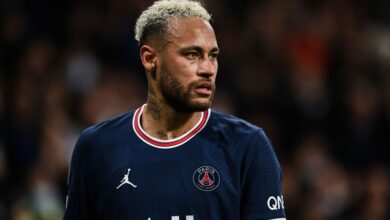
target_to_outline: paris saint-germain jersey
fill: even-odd
[[[91,219],[108,220],[124,219],[129,220],[251,220],[286,219],[281,188],[281,169],[270,142],[262,129],[238,118],[211,110],[205,111],[196,125],[184,135],[171,140],[161,140],[148,135],[141,127],[140,121],[144,105],[136,110],[98,124],[85,130],[80,137],[74,149],[69,176],[69,187],[64,220],[87,220]]]

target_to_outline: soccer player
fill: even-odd
[[[141,61],[145,69],[148,82],[148,96],[146,104],[135,110],[96,125],[85,130],[80,137],[74,149],[69,178],[69,189],[64,220],[84,219],[114,220],[118,219],[135,220],[245,220],[286,219],[281,188],[281,169],[270,142],[262,129],[236,117],[210,110],[216,86],[215,83],[218,67],[217,59],[219,50],[215,34],[210,22],[210,15],[199,2],[188,0],[161,0],[156,2],[141,14],[136,23],[135,36],[139,43]]]

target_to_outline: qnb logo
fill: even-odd
[[[269,209],[271,210],[275,210],[284,209],[284,205],[283,196],[272,196],[268,198],[267,203]]]
[[[187,215],[185,219],[186,220],[194,220],[194,216],[192,215]],[[171,220],[180,220],[180,217],[178,216],[173,216],[172,215]],[[150,217],[146,220],[152,220]]]

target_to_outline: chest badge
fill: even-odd
[[[120,183],[117,187],[116,189],[118,189],[124,185],[124,184],[128,184],[135,188],[137,188],[137,185],[136,185],[129,181],[129,174],[131,169],[129,168],[127,172],[127,174],[125,174],[123,178],[120,182]]]
[[[217,170],[214,168],[210,166],[202,166],[195,170],[195,171],[193,175],[193,182],[196,187],[200,190],[205,191],[212,191],[216,189],[219,185],[220,181],[220,176]]]

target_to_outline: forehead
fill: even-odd
[[[217,47],[217,43],[215,34],[213,29],[209,22],[203,19],[197,18],[184,18],[176,17],[170,19],[168,25],[168,34],[169,32],[168,41],[168,46],[186,47],[191,46],[197,46],[201,47],[205,49],[211,49]]]

